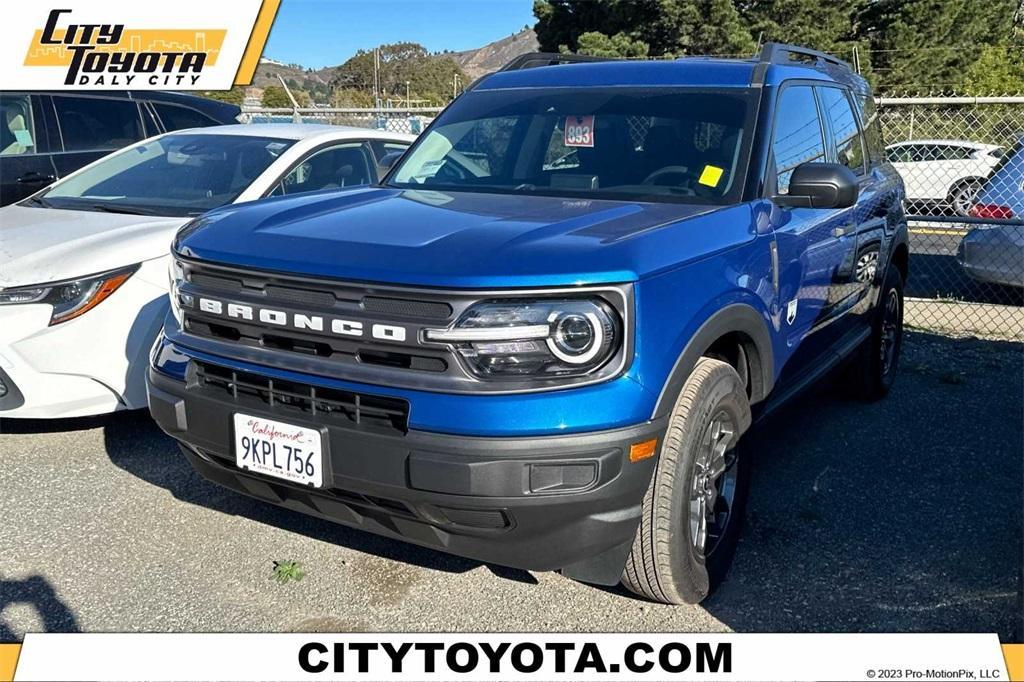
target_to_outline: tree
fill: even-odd
[[[208,91],[204,91],[198,94],[204,97],[237,105],[241,105],[245,98],[246,86],[236,86],[228,90]]]
[[[995,46],[988,46],[983,48],[977,60],[966,71],[963,81],[966,94],[978,96],[1012,94],[1024,94],[1024,59],[1018,54],[1016,59],[1012,58],[1013,47]],[[1016,50],[1024,49],[1018,46]]]
[[[866,4],[858,19],[858,33],[870,42],[872,67],[878,74],[882,89],[893,88],[912,91],[953,90],[963,87],[973,64],[980,60],[989,46],[1010,44],[1014,33],[1013,19],[1017,6],[1016,0],[876,0]],[[1022,50],[1002,52],[1007,60],[1020,62]]]
[[[370,107],[375,106],[371,92],[349,88],[335,89],[330,98],[331,106],[341,108],[357,108]]]
[[[633,58],[647,56],[649,47],[644,41],[633,40],[625,34],[620,32],[610,37],[597,31],[582,33],[578,40],[577,53],[603,57],[614,57]],[[568,52],[568,46],[563,44],[559,48],[561,52]]]
[[[749,27],[752,36],[761,38],[762,42],[774,41],[800,45],[835,54],[843,58],[848,58],[855,40],[855,18],[866,4],[865,0],[750,0],[740,4],[740,15]]]
[[[623,35],[626,39],[647,44],[649,56],[664,56],[694,54],[752,54],[755,43],[734,2],[730,0],[534,0],[534,13],[538,20],[535,28],[542,51],[558,51],[563,44],[570,51],[580,51],[580,37],[597,31],[605,36]]]
[[[264,88],[261,100],[261,106],[269,108],[278,108],[291,107],[292,103],[283,87],[271,85]]]
[[[378,76],[381,96],[395,95],[401,97],[405,96],[407,85],[410,93],[421,99],[428,99],[443,103],[450,99],[453,79],[457,75],[463,83],[469,82],[465,74],[451,57],[442,55],[431,55],[422,45],[407,42],[379,46],[378,50],[380,65]],[[372,50],[360,50],[350,59],[335,69],[331,84],[334,89],[355,90],[372,93],[374,81],[374,54]]]

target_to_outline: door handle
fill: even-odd
[[[20,184],[27,184],[48,183],[55,180],[55,175],[44,175],[35,171],[31,171],[17,178],[16,182]]]

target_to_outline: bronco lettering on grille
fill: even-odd
[[[198,302],[198,309],[204,313],[249,321],[257,320],[264,324],[295,329],[322,332],[326,330],[334,334],[355,337],[364,337],[369,326],[369,337],[386,341],[402,342],[406,340],[406,328],[402,326],[376,323],[368,325],[361,321],[349,320],[312,314],[294,313],[280,310],[199,297]]]

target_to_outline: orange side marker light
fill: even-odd
[[[635,443],[630,447],[629,458],[631,462],[637,462],[654,456],[656,452],[657,439],[651,439],[646,441]]]

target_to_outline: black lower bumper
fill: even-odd
[[[618,581],[640,517],[642,501],[657,458],[629,461],[630,445],[664,436],[663,420],[624,429],[576,435],[520,438],[486,438],[443,435],[413,430],[394,434],[374,432],[351,425],[331,424],[277,405],[238,404],[230,394],[215,394],[149,370],[150,411],[162,429],[181,443],[183,451],[200,474],[215,483],[287,508],[380,534],[485,562],[530,570],[559,570],[576,579],[610,585]],[[232,414],[238,412],[319,428],[325,435],[325,487],[314,489],[238,469],[234,464]]]

